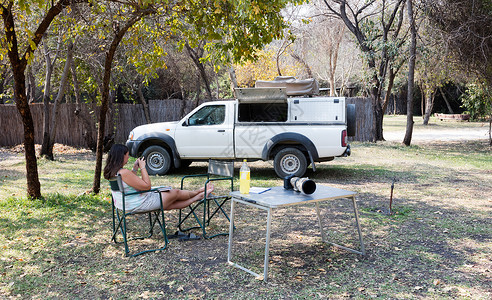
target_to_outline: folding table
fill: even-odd
[[[263,279],[266,283],[268,275],[269,253],[271,228],[272,210],[277,208],[315,203],[317,217],[321,233],[322,241],[351,252],[365,256],[365,251],[364,247],[355,197],[358,193],[323,185],[317,185],[316,191],[312,194],[308,195],[291,190],[287,190],[282,187],[274,187],[262,193],[258,193],[242,194],[238,191],[231,192],[231,207],[228,251],[228,263],[261,279],[261,276],[247,268],[236,263],[232,262],[232,249],[234,225],[235,208],[236,202],[267,211],[266,230],[266,239],[264,263]],[[319,205],[320,202],[342,198],[351,199],[359,238],[360,250],[357,250],[342,246],[326,240],[325,232],[322,224]]]

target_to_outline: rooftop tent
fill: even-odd
[[[257,88],[278,88],[282,87],[286,88],[286,92],[287,96],[294,96],[315,95],[319,93],[319,89],[318,84],[316,80],[312,78],[303,80],[299,80],[294,77],[288,76],[278,76],[272,81],[268,81],[260,80],[256,81],[255,86]]]

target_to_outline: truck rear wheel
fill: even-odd
[[[277,153],[274,158],[274,169],[277,175],[282,178],[292,175],[300,177],[304,175],[306,171],[307,167],[307,160],[304,154],[299,149],[295,148],[284,148]]]
[[[171,158],[169,152],[165,148],[158,146],[150,146],[144,151],[142,155],[145,159],[146,163],[146,168],[149,175],[162,175],[166,174],[169,170],[171,166]]]

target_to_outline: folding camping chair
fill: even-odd
[[[168,238],[166,233],[164,211],[161,201],[160,209],[152,211],[136,213],[126,212],[125,207],[125,199],[127,196],[149,192],[158,192],[158,188],[151,189],[150,191],[126,192],[125,191],[122,180],[119,174],[116,176],[109,180],[110,184],[111,190],[117,192],[121,192],[122,196],[122,209],[115,208],[114,199],[112,196],[112,203],[113,223],[112,221],[113,230],[112,241],[118,244],[120,243],[124,243],[125,247],[125,256],[130,256],[129,250],[128,241],[149,238],[153,235],[153,230],[156,223],[158,223],[164,237],[165,245],[160,248],[145,250],[135,253],[131,257],[137,256],[148,252],[152,252],[166,249],[168,242]],[[149,222],[148,236],[135,236],[128,239],[127,227],[128,217],[132,215],[147,215]],[[117,241],[118,232],[121,232],[123,242]]]
[[[224,195],[218,195],[216,190],[209,195],[206,190],[203,200],[200,200],[186,208],[181,209],[179,213],[178,229],[181,231],[187,231],[193,229],[200,228],[202,229],[203,237],[208,239],[220,235],[228,235],[227,226],[226,227],[226,232],[218,233],[211,235],[207,232],[207,226],[209,226],[212,219],[218,215],[222,215],[230,222],[229,216],[222,206],[231,198],[229,194],[233,189],[234,162],[232,161],[209,160],[208,170],[207,174],[189,175],[182,177],[181,184],[181,189],[184,189],[185,181],[202,178],[206,181],[204,183],[205,189],[209,182],[217,183],[220,181],[225,181],[230,182],[230,187]],[[192,215],[198,224],[198,226],[183,228],[184,222],[190,218]],[[201,212],[199,206],[203,206],[203,210]]]

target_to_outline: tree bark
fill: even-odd
[[[199,46],[199,52],[196,52],[187,42],[185,46],[190,57],[194,63],[202,80],[203,80],[204,85],[207,95],[208,99],[212,100],[212,94],[208,77],[206,73],[205,67],[201,61],[200,63],[200,57],[201,59],[203,53],[203,49]]]
[[[238,87],[237,79],[234,67],[232,65],[228,67],[228,71],[231,82],[231,88],[233,96],[235,97],[235,89],[239,88]]]
[[[313,74],[311,69],[307,62],[297,54],[296,53],[292,53],[291,56],[301,64],[305,70],[309,78],[313,78]]]
[[[131,27],[145,15],[150,14],[152,10],[148,10],[144,11],[140,11],[138,15],[135,15],[127,21],[121,29],[117,31],[106,54],[105,60],[103,80],[101,90],[101,104],[99,118],[96,153],[96,163],[93,183],[92,192],[96,194],[100,192],[100,183],[102,168],[103,149],[105,133],[106,115],[108,110],[109,92],[109,87],[111,76],[111,69],[114,56],[119,44],[130,27]]]
[[[53,149],[55,141],[58,126],[57,125],[57,119],[59,112],[59,104],[64,97],[70,71],[70,67],[72,63],[71,59],[72,59],[73,44],[71,42],[67,48],[67,57],[62,75],[60,82],[59,90],[54,102],[51,116],[50,129],[50,133],[48,141],[48,146],[47,153],[43,154],[50,160],[54,160]]]
[[[147,124],[150,124],[151,122],[149,107],[142,92],[143,84],[142,82],[141,84],[139,84],[136,90],[138,97],[139,100],[142,105]]]
[[[80,91],[80,87],[78,82],[75,63],[72,56],[71,58],[72,62],[71,67],[72,80],[74,88],[75,99],[76,107],[74,112],[77,118],[81,121],[83,128],[83,132],[82,134],[86,142],[87,147],[94,152],[96,151],[96,142],[94,136],[95,127],[93,121],[89,115],[82,111],[81,106]],[[73,51],[71,54],[73,56]]]
[[[423,125],[428,125],[428,124],[433,107],[435,97],[435,93],[429,87],[425,92],[425,112],[423,121]]]
[[[56,62],[58,55],[58,51],[55,55],[55,57],[52,62],[50,55],[50,51],[48,48],[46,43],[43,43],[45,54],[45,60],[46,68],[44,89],[43,98],[43,110],[44,114],[43,131],[43,140],[40,154],[49,158],[48,154],[49,150],[50,126],[50,103],[51,85],[51,81],[53,66]]]
[[[18,111],[21,116],[24,128],[24,144],[26,163],[27,191],[28,195],[33,198],[41,198],[41,188],[38,173],[34,139],[34,125],[26,94],[25,77],[24,73],[28,62],[28,58],[32,55],[54,18],[62,11],[63,7],[69,5],[71,0],[60,0],[48,10],[45,16],[38,26],[31,41],[27,45],[26,52],[22,55],[19,54],[18,42],[15,29],[13,1],[9,1],[7,5],[0,5],[0,13],[4,23],[5,37],[6,43],[10,45],[7,51],[12,70],[14,81],[14,97]]]
[[[454,112],[446,96],[444,91],[443,90],[441,86],[439,86],[439,90],[447,106],[448,110],[451,113],[449,114],[454,114]]]
[[[392,89],[394,84],[394,80],[396,76],[396,72],[394,72],[393,68],[391,68],[389,69],[388,82],[388,86],[385,95],[383,105],[383,113],[386,112],[387,108],[388,107]]]
[[[27,74],[27,86],[26,90],[28,102],[30,104],[34,102],[35,101],[35,97],[36,87],[35,78],[32,71],[32,67],[29,65],[26,72]]]
[[[415,22],[413,12],[413,5],[412,0],[407,0],[407,8],[410,25],[411,41],[409,49],[408,76],[407,104],[407,117],[406,132],[404,137],[403,144],[410,147],[412,137],[414,121],[413,120],[413,99],[414,81],[414,77],[416,54],[416,44],[417,34]]]
[[[374,117],[374,141],[384,140],[382,127],[383,123],[384,112],[381,103],[382,92],[384,85],[387,70],[390,59],[387,48],[384,47],[379,58],[379,68],[376,67],[376,60],[374,56],[375,49],[371,44],[364,32],[360,27],[363,17],[362,12],[368,8],[376,2],[375,0],[368,1],[364,4],[356,9],[350,6],[349,1],[335,1],[339,5],[337,10],[326,0],[323,1],[330,12],[334,14],[343,21],[348,29],[353,33],[362,52],[368,54],[367,64],[369,69],[374,73],[372,78],[371,97],[373,101]],[[394,22],[398,13],[404,3],[404,0],[399,0],[394,3],[393,9],[388,17],[383,14],[380,18],[382,28],[381,39],[381,44],[385,44],[388,40],[389,32],[393,32],[392,37],[395,39],[400,29],[399,23],[395,31],[391,31]],[[385,12],[385,1],[382,1],[382,12]]]

